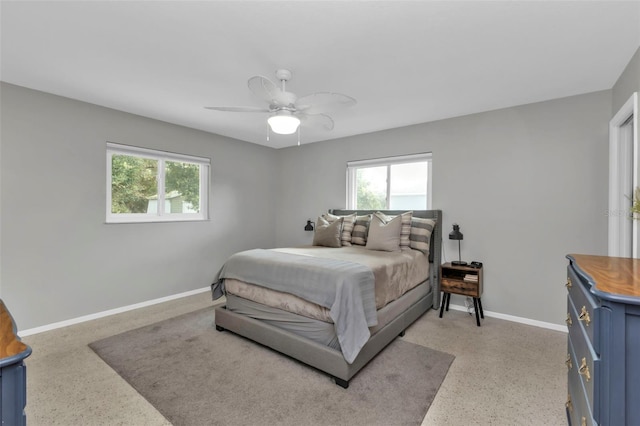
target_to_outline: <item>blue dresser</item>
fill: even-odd
[[[572,254],[567,256],[569,262],[566,286],[568,291],[567,304],[567,316],[568,338],[566,362],[568,373],[568,391],[566,409],[569,425],[640,425],[640,259],[634,259]]]
[[[24,411],[26,404],[26,367],[23,360],[31,354],[31,348],[20,341],[17,335],[14,321],[1,299],[0,302],[0,425],[18,426],[26,424],[26,417]]]

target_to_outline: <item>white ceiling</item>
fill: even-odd
[[[640,44],[640,1],[529,1],[331,1],[173,1],[167,2],[145,1],[1,1],[1,79],[6,82],[276,148],[296,145],[296,136],[273,135],[266,142],[266,115],[205,110],[203,106],[264,106],[247,88],[248,77],[261,74],[275,80],[275,69],[288,68],[294,73],[286,88],[300,96],[322,90],[347,94],[359,100],[356,106],[332,115],[336,125],[332,132],[302,126],[301,143],[309,143],[611,88]]]

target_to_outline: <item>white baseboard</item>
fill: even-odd
[[[484,316],[496,318],[538,327],[568,333],[566,325],[560,325],[531,319],[504,314],[485,310],[483,310]],[[450,304],[449,309],[457,310],[459,311],[468,312],[466,307],[460,305]]]
[[[147,301],[135,304],[113,309],[75,318],[21,331],[17,332],[20,337],[24,337],[76,324],[117,314],[173,300],[209,291],[212,289],[208,286],[203,288],[189,291],[173,295]]]
[[[80,323],[121,313],[136,309],[145,307],[209,291],[210,287],[208,286],[203,288],[160,298],[135,304],[113,309],[54,323],[43,326],[20,331],[18,333],[19,337],[24,337]],[[483,312],[485,316],[496,318],[563,332],[567,332],[566,326],[540,321],[484,310]],[[460,305],[450,304],[449,308],[455,310],[467,312],[467,308]]]

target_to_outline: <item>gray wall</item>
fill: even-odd
[[[272,246],[274,241],[275,183],[273,172],[277,165],[277,151],[251,144],[3,83],[1,87],[1,233],[0,294],[22,330],[208,286],[226,257],[239,250]],[[211,158],[210,222],[195,222],[140,224],[105,224],[106,162],[105,145],[108,141]]]
[[[612,92],[612,117],[619,110],[634,92],[640,92],[640,47],[638,49],[613,87]]]
[[[344,207],[346,195],[346,161],[422,152],[433,152],[433,206],[444,211],[445,234],[458,221],[466,238],[462,241],[463,259],[485,262],[485,310],[561,324],[566,314],[563,286],[567,252],[606,254],[607,163],[607,128],[612,109],[611,90],[325,142],[275,150],[2,83],[2,118],[0,166],[1,235],[0,292],[22,330],[207,286],[227,255],[242,249],[311,243],[312,233],[303,232],[304,222],[331,207]],[[105,140],[212,158],[211,222],[105,225]],[[448,261],[457,257],[457,245],[445,239],[445,255]]]
[[[479,260],[485,263],[485,284],[483,303],[486,310],[562,325],[566,316],[565,257],[567,253],[606,254],[607,246],[608,124],[611,113],[611,90],[594,93],[335,140],[283,149],[279,154],[279,186],[281,195],[276,223],[276,245],[311,243],[312,235],[303,231],[305,221],[332,207],[346,207],[346,161],[424,152],[433,152],[433,208],[443,209],[445,236],[451,229],[452,222],[459,223],[463,232],[462,253],[463,260]],[[457,258],[457,245],[446,239],[444,243],[446,260]],[[462,304],[461,297],[452,302]]]

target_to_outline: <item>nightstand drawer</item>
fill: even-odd
[[[600,335],[596,332],[596,328],[600,322],[599,318],[601,309],[595,301],[594,297],[590,294],[585,286],[581,282],[573,270],[569,268],[567,277],[567,288],[570,297],[576,310],[576,315],[571,319],[580,323],[588,337],[595,350],[596,354],[600,354]]]
[[[470,282],[459,280],[444,278],[442,278],[441,285],[441,291],[465,295],[472,297],[480,297],[479,292],[479,288],[478,283]]]

